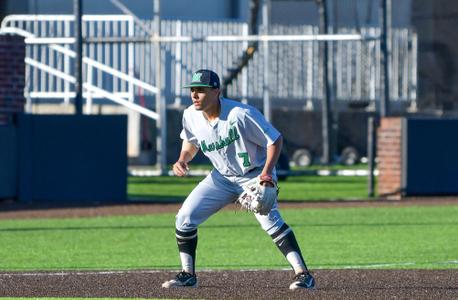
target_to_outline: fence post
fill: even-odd
[[[92,115],[92,94],[91,89],[87,88],[86,89],[86,114],[90,115],[91,113]],[[92,82],[93,70],[92,65],[88,64],[87,65],[87,72],[86,77],[87,75],[86,81],[88,86],[92,86]]]
[[[156,164],[162,176],[167,174],[166,140],[167,136],[166,107],[166,103],[162,96],[162,67],[161,69],[162,59],[161,44],[159,40],[154,43],[155,47],[155,80],[157,89],[156,98],[156,111],[159,115],[157,122],[157,137],[156,141],[157,157]],[[155,37],[159,38],[161,34],[160,2],[160,0],[154,0],[154,17],[153,21],[155,26]]]
[[[76,94],[75,99],[75,111],[77,115],[82,115],[82,53],[82,0],[74,0],[74,6],[75,28],[75,48],[76,52],[75,65],[75,76],[76,80],[75,85],[75,90]]]
[[[177,107],[181,106],[181,73],[182,67],[181,52],[182,46],[181,42],[177,42],[175,46],[175,74],[176,72],[175,79],[176,77],[175,84],[175,96],[174,105]],[[181,35],[181,20],[177,20],[176,29],[176,37],[180,37]]]
[[[70,88],[70,84],[68,81],[64,81],[64,104],[69,106],[70,102],[70,96],[69,94],[71,93]],[[64,73],[66,74],[70,74],[70,58],[67,54],[63,56],[64,64]],[[65,26],[65,37],[69,37],[70,35],[70,22],[66,21]],[[71,50],[69,45],[65,45],[64,47],[69,50]]]
[[[322,62],[324,89],[324,98],[322,102],[322,147],[322,155],[321,162],[324,164],[329,164],[333,162],[334,153],[332,153],[333,148],[332,145],[332,130],[331,126],[333,125],[331,110],[332,98],[329,76],[329,65],[328,41],[323,41],[320,45],[321,52],[323,55]],[[328,34],[328,19],[327,0],[319,0],[317,2],[319,6],[318,8],[320,17],[319,26],[319,34]]]
[[[377,121],[375,116],[370,116],[368,119],[368,139],[367,143],[368,159],[368,196],[372,198],[375,194],[375,177],[374,173],[375,167],[376,145],[376,135]]]
[[[272,122],[271,103],[270,95],[269,76],[270,71],[269,66],[270,61],[269,58],[269,41],[263,41],[263,62],[264,66],[263,81],[263,101],[264,115],[267,121]],[[262,7],[262,32],[265,36],[269,34],[269,26],[270,4],[270,0],[263,0]]]
[[[382,117],[390,116],[390,100],[391,92],[390,88],[391,78],[391,72],[392,68],[391,63],[391,53],[392,49],[391,36],[391,17],[392,9],[391,0],[382,0],[382,41],[383,63],[384,85],[383,97],[381,102],[380,113]]]

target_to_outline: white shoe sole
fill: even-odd
[[[197,281],[194,285],[190,286],[187,286],[183,285],[180,283],[174,280],[169,280],[171,281],[167,281],[162,284],[162,288],[197,288],[198,286]]]
[[[289,287],[290,290],[302,289],[311,290],[315,289],[315,286],[313,287],[308,288],[300,286],[295,283],[292,283]]]

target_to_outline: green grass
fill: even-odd
[[[279,182],[280,192],[279,196],[280,200],[315,200],[354,199],[367,199],[367,177],[363,176],[296,176],[292,177],[288,177],[286,181]],[[145,199],[169,202],[183,201],[186,197],[203,177],[196,176],[183,178],[173,177],[130,177],[128,187],[128,196],[132,199]]]
[[[311,268],[343,268],[347,266],[368,266],[380,263],[382,268],[457,268],[458,254],[458,220],[458,206],[420,207],[361,208],[313,209],[282,210],[283,217],[294,230],[303,252]],[[21,270],[115,270],[138,269],[179,269],[179,263],[174,234],[174,214],[160,214],[162,215],[103,217],[71,219],[0,220],[0,270],[14,271]],[[287,268],[286,261],[257,223],[251,214],[239,211],[222,211],[212,217],[200,227],[197,265],[201,269],[238,269],[257,268],[270,269]]]
[[[315,200],[356,199],[364,199],[368,198],[367,185],[367,177],[363,176],[296,176],[294,177],[288,177],[287,180],[279,183],[280,188],[280,192],[279,196],[280,200]]]
[[[145,199],[157,201],[174,202],[183,201],[192,190],[204,177],[200,176],[182,177],[183,178],[168,176],[157,176],[153,177],[128,177],[128,197],[131,199]]]
[[[368,164],[358,163],[359,164],[351,165],[347,166],[347,165],[338,164],[324,165],[320,165],[318,164],[304,167],[302,166],[292,166],[291,169],[293,171],[300,171],[321,170],[367,170],[368,168]]]

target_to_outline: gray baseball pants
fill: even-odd
[[[202,181],[197,185],[184,202],[176,217],[176,227],[179,231],[188,232],[197,229],[197,227],[215,213],[225,206],[235,201],[243,191],[243,187],[249,181],[259,176],[262,169],[258,168],[248,173],[243,177],[235,176],[223,176],[218,171],[214,170]],[[270,235],[280,229],[284,222],[278,210],[278,203],[276,203],[268,215],[254,214],[263,229]]]

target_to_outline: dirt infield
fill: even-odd
[[[314,272],[317,282],[317,288],[313,290],[300,290],[292,291],[288,289],[291,279],[291,271],[207,271],[198,273],[199,287],[195,288],[167,289],[161,288],[161,283],[173,277],[174,273],[166,271],[97,272],[35,273],[0,273],[0,297],[108,297],[153,298],[220,299],[458,299],[457,270],[319,270]]]

